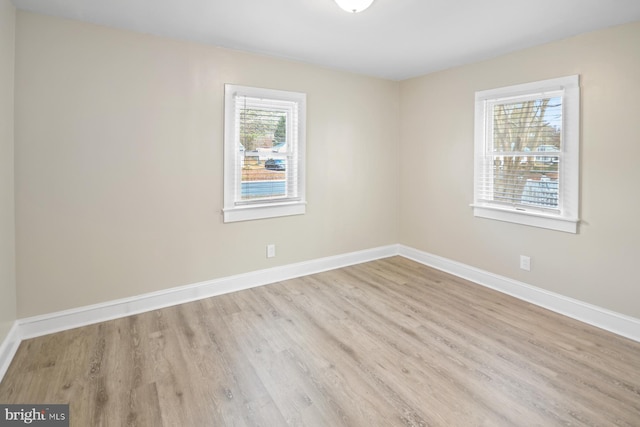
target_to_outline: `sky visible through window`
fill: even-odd
[[[545,122],[557,129],[560,130],[562,129],[562,97],[555,97],[550,99],[549,104],[547,108],[543,117]]]

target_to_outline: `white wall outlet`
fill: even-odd
[[[271,258],[276,256],[276,249],[275,244],[268,244],[267,247],[267,258]]]
[[[526,271],[530,271],[531,267],[531,260],[529,256],[521,255],[520,256],[520,267],[521,269]]]

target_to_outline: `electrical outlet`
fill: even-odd
[[[531,260],[529,256],[521,255],[520,256],[520,267],[521,269],[526,271],[530,271],[531,267]]]
[[[268,244],[267,247],[267,258],[271,258],[276,256],[276,249],[275,244]]]

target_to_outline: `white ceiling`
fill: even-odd
[[[290,59],[327,67],[396,80],[400,80],[459,65],[493,57],[505,53],[594,30],[640,20],[640,0],[376,0],[368,10],[358,14],[345,13],[331,0],[12,0],[17,8],[46,14],[179,39],[187,40]]]

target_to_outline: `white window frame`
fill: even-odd
[[[573,233],[577,233],[579,221],[579,158],[580,100],[579,75],[569,76],[529,83],[475,92],[475,105],[474,200],[472,204],[474,216]],[[559,204],[557,213],[545,212],[535,208],[518,207],[495,203],[481,199],[480,185],[483,176],[487,176],[487,168],[491,166],[487,163],[485,153],[492,148],[493,105],[510,98],[517,99],[528,97],[543,98],[545,94],[561,92],[563,101],[562,109],[562,140],[560,156],[561,160],[558,179],[559,185],[558,195]]]
[[[224,223],[304,214],[306,210],[305,187],[305,146],[306,124],[306,94],[297,92],[258,88],[229,84],[225,84],[224,164],[224,196],[223,219]],[[259,200],[255,202],[241,201],[242,158],[243,154],[240,150],[240,142],[238,117],[235,100],[239,95],[269,101],[294,103],[297,113],[297,126],[288,125],[287,138],[288,149],[297,163],[295,170],[286,172],[296,174],[290,178],[286,196],[273,200]]]

